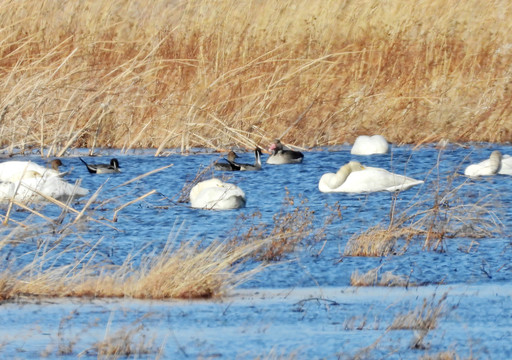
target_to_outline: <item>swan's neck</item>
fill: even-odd
[[[335,175],[328,179],[327,185],[332,189],[335,189],[341,186],[346,180],[352,171],[350,164],[344,164],[336,173]]]
[[[491,153],[490,160],[490,170],[492,174],[496,174],[500,171],[501,167],[501,162],[502,156],[500,152],[498,151],[494,151]]]

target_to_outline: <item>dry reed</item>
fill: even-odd
[[[394,274],[390,271],[385,272],[382,274],[380,274],[381,265],[378,268],[371,269],[367,272],[363,274],[359,274],[358,270],[351,274],[350,282],[351,286],[381,286],[392,287],[396,286],[405,287],[410,286],[409,279],[403,276]]]
[[[260,239],[268,239],[267,243],[252,255],[258,260],[262,261],[280,261],[301,246],[305,247],[314,245],[324,240],[326,236],[325,232],[328,226],[336,219],[342,217],[338,203],[328,210],[330,210],[329,215],[323,218],[323,223],[319,225],[315,223],[315,213],[308,205],[308,200],[300,195],[296,200],[286,189],[286,194],[280,209],[273,217],[272,223],[265,223],[260,221],[261,214],[257,212],[249,215],[241,215],[238,220],[244,225],[251,224],[245,231],[234,233],[231,237],[230,243],[237,244],[249,244]],[[244,227],[235,225],[234,229],[240,229]],[[323,248],[318,253],[322,252]]]
[[[151,7],[141,0],[41,2],[22,0],[0,4],[2,35],[0,47],[0,146],[8,152],[48,149],[47,155],[61,154],[72,147],[113,147],[125,150],[138,147],[155,148],[158,155],[167,147],[177,147],[185,151],[196,146],[222,148],[237,144],[252,149],[256,144],[264,148],[271,139],[284,136],[286,141],[303,147],[351,142],[361,133],[381,133],[394,143],[422,143],[442,140],[503,142],[511,140],[511,108],[512,10],[506,0],[483,2],[473,0],[454,4],[445,1],[413,2],[364,0],[356,2],[289,0],[247,2],[231,0],[209,1],[153,1]]]
[[[502,232],[503,226],[499,216],[500,203],[496,195],[492,193],[483,195],[473,192],[471,183],[466,181],[458,185],[453,184],[457,173],[448,175],[444,182],[439,177],[432,184],[430,189],[424,193],[428,195],[402,209],[396,209],[396,198],[391,202],[389,224],[379,224],[351,237],[347,243],[344,252],[344,256],[385,256],[391,254],[403,254],[412,242],[420,242],[426,250],[444,251],[446,239],[459,238],[485,238],[492,237]]]

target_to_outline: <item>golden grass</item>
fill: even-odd
[[[364,0],[355,2],[290,0],[258,1],[156,0],[149,6],[142,0],[39,2],[21,0],[0,5],[2,39],[0,46],[0,145],[10,151],[47,147],[49,155],[60,155],[72,147],[156,148],[159,155],[165,147],[179,147],[184,151],[195,146],[222,148],[236,144],[250,148],[264,147],[276,136],[300,146],[330,145],[351,141],[361,133],[380,133],[394,143],[421,143],[442,140],[503,142],[511,139],[511,114],[512,10],[507,0],[483,2],[473,0],[454,4],[446,1],[414,2]]]
[[[146,299],[186,298],[206,298],[220,296],[262,269],[261,265],[241,272],[239,267],[248,256],[262,246],[265,240],[253,244],[235,247],[216,242],[202,248],[200,243],[187,243],[176,247],[169,244],[160,252],[146,257],[140,266],[135,267],[131,257],[127,258],[123,264],[119,266],[92,263],[98,243],[94,244],[89,251],[74,263],[59,266],[53,265],[62,254],[54,254],[57,250],[51,247],[45,252],[35,253],[33,261],[21,268],[4,268],[0,273],[0,300],[6,300],[21,296],[64,297],[125,297]],[[78,250],[71,248],[67,252]]]
[[[357,270],[351,274],[350,283],[351,286],[378,286],[395,287],[393,286],[406,287],[412,285],[409,281],[409,279],[403,276],[394,274],[390,271],[384,272],[382,275],[380,272],[381,266],[377,267],[378,268],[371,269],[367,272],[363,274],[359,274],[359,271]]]
[[[454,178],[459,175],[455,173],[450,175],[442,182],[439,174],[429,190],[421,192],[427,195],[403,208],[396,209],[397,197],[392,201],[390,207],[390,217],[387,225],[382,223],[377,224],[362,232],[354,235],[348,240],[344,252],[344,256],[384,256],[392,254],[400,255],[406,251],[412,242],[420,242],[425,250],[445,251],[445,241],[455,238],[471,238],[476,239],[492,237],[502,232],[503,225],[499,217],[501,205],[494,191],[483,195],[472,190],[470,181],[466,181],[458,185],[453,185]]]

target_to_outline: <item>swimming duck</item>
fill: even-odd
[[[278,138],[276,142],[271,145],[269,149],[272,153],[268,158],[266,162],[268,164],[282,164],[301,163],[304,157],[304,156],[301,152],[287,149],[286,150]]]
[[[318,187],[321,192],[337,192],[358,193],[384,191],[394,192],[406,190],[413,186],[423,183],[423,181],[397,174],[392,173],[384,169],[371,167],[365,167],[356,161],[352,161],[342,166],[336,173],[325,173],[320,179]]]
[[[235,159],[239,157],[238,156],[234,151],[229,151],[228,155],[227,156],[227,163],[222,163],[216,162],[214,165],[214,169],[220,171],[239,171],[240,169],[240,165],[235,162]]]
[[[212,210],[226,210],[244,207],[246,203],[245,193],[237,186],[233,184],[223,182],[217,178],[213,178],[208,180],[200,182],[191,189],[190,196],[191,207]]]
[[[512,175],[512,157],[509,155],[503,155],[499,150],[495,150],[490,155],[489,159],[483,161],[479,163],[470,165],[465,169],[464,174],[469,177],[488,176],[499,174],[506,175]]]
[[[389,150],[389,145],[385,138],[381,135],[377,135],[369,136],[364,135],[357,137],[351,150],[351,154],[358,155],[386,154]]]
[[[79,157],[80,160],[86,165],[87,169],[90,173],[102,174],[109,173],[114,173],[121,172],[118,160],[115,158],[111,159],[109,164],[90,164],[86,163],[83,159]]]
[[[14,199],[22,202],[31,201],[42,201],[46,200],[44,196],[50,197],[58,200],[65,201],[70,198],[77,198],[87,195],[89,191],[86,189],[73,184],[68,183],[58,176],[50,176],[42,175],[34,170],[25,171],[23,178],[14,182],[4,181],[0,183],[0,200],[8,200],[14,197]]]
[[[0,163],[0,181],[15,182],[20,180],[26,176],[24,175],[30,172],[39,174],[41,176],[50,177],[63,175],[59,171],[59,167],[63,165],[60,159],[55,159],[50,162],[51,168],[47,168],[31,161],[8,161]]]
[[[255,157],[255,163],[253,164],[239,164],[240,166],[240,170],[243,171],[255,171],[260,170],[262,169],[261,160],[261,150],[258,146],[254,151]]]

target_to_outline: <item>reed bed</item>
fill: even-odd
[[[235,145],[252,148],[258,145],[264,148],[275,137],[302,147],[350,142],[359,134],[380,133],[393,143],[422,143],[442,140],[503,142],[511,139],[512,9],[506,0],[483,2],[473,0],[454,4],[446,1],[414,2],[364,0],[355,2],[290,0],[269,1],[199,0],[153,1],[150,6],[143,0],[39,2],[22,0],[0,4],[1,41],[0,52],[0,146],[8,153],[45,148],[49,156],[62,154],[75,147],[155,148],[158,155],[167,147],[177,147],[184,151],[197,146],[220,149]]]

